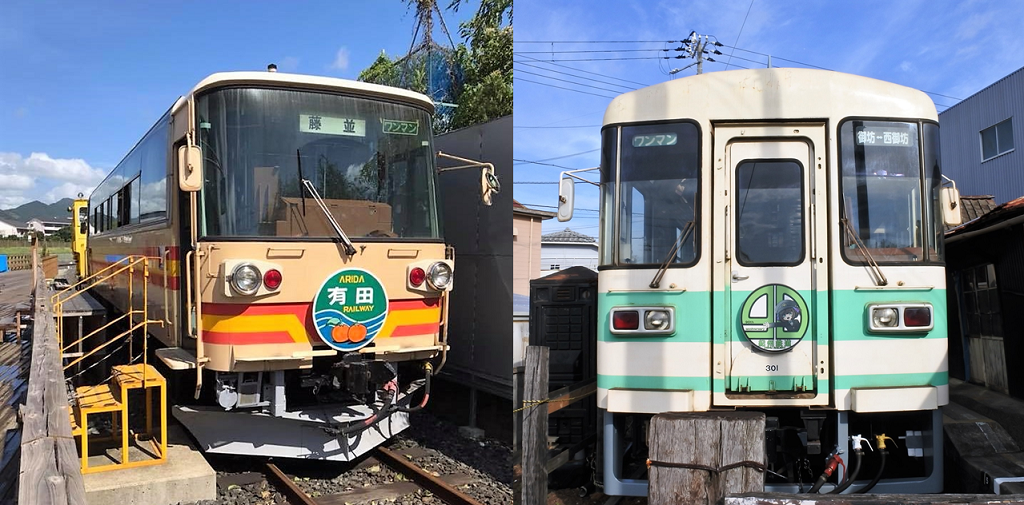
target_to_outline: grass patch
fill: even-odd
[[[31,255],[32,251],[32,246],[0,246],[0,255],[7,255],[11,256],[20,255]],[[71,253],[71,248],[61,246],[57,247],[47,247],[47,254],[54,254]],[[42,248],[39,248],[40,254],[42,254]]]

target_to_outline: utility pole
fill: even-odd
[[[713,54],[718,55],[723,54],[715,48],[723,45],[718,41],[711,42],[708,40],[709,36],[696,34],[693,30],[687,39],[681,41],[682,45],[675,50],[684,53],[674,57],[679,59],[686,58],[694,59],[697,66],[697,75],[702,74],[703,68],[703,61],[715,62],[716,60],[710,57],[705,58],[704,54]],[[670,75],[678,72],[692,65],[678,69],[670,70]],[[708,48],[709,44],[711,48],[709,52]]]

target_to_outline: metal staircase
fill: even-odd
[[[166,380],[154,367],[148,364],[147,330],[149,324],[163,324],[158,320],[149,320],[148,313],[149,258],[142,256],[126,256],[52,296],[51,300],[57,325],[57,336],[63,359],[70,360],[63,367],[68,382],[107,359],[120,349],[128,347],[129,364],[112,366],[110,376],[100,384],[77,386],[71,395],[71,416],[72,434],[78,443],[82,472],[88,473],[165,463],[167,450],[166,441]],[[102,326],[66,345],[63,333],[63,305],[100,284],[113,284],[127,289],[127,306],[122,315],[110,319]],[[90,442],[120,450],[106,453],[106,459],[114,463],[98,464],[90,463]],[[89,427],[90,416],[109,413],[109,427],[102,436],[97,427]],[[69,370],[105,349],[105,354],[89,366],[73,375],[67,376]],[[129,413],[144,409],[144,428],[133,430]],[[132,348],[136,331],[141,335],[142,351],[135,359]],[[107,336],[104,331],[120,322],[127,328],[114,336]],[[77,346],[80,350],[84,341],[96,342],[87,352],[68,352]],[[141,274],[141,297],[136,295],[136,276]],[[144,402],[129,399],[134,390],[144,396]],[[159,395],[159,406],[154,413],[154,394]],[[154,414],[158,419],[158,431],[154,427]],[[118,348],[110,347],[117,342],[122,342]],[[139,356],[142,363],[135,363]]]

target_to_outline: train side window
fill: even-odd
[[[129,223],[136,224],[140,222],[140,199],[139,195],[140,189],[140,177],[136,177],[131,181],[129,188],[129,199],[128,204],[130,209],[129,214]]]
[[[141,177],[139,191],[140,221],[144,222],[154,220],[165,219],[167,215],[168,147],[168,138],[169,134],[167,116],[164,116],[142,142],[138,149],[141,153]]]

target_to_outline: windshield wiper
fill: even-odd
[[[676,255],[681,245],[685,239],[692,231],[694,227],[694,221],[688,221],[679,236],[679,237],[666,257],[658,271],[652,280],[649,286],[654,289],[658,288],[663,277],[664,276],[671,261]]]
[[[300,180],[325,215],[331,225],[340,238],[344,246],[346,254],[352,256],[356,254],[356,250],[353,243],[346,235],[329,210],[321,197],[310,180],[304,179]]]
[[[296,150],[297,158],[297,165],[298,173],[300,181],[306,181],[302,173],[301,164],[301,157],[300,150],[298,149]],[[300,196],[302,204],[302,214],[304,218],[306,215],[306,210],[305,191],[300,186]]]
[[[856,246],[859,247],[866,258],[873,272],[878,277],[872,280],[879,286],[884,286],[888,283],[886,278],[882,272],[879,266],[870,253],[868,249],[855,232],[848,219],[844,217],[841,220],[845,227],[846,232],[853,240]]]

